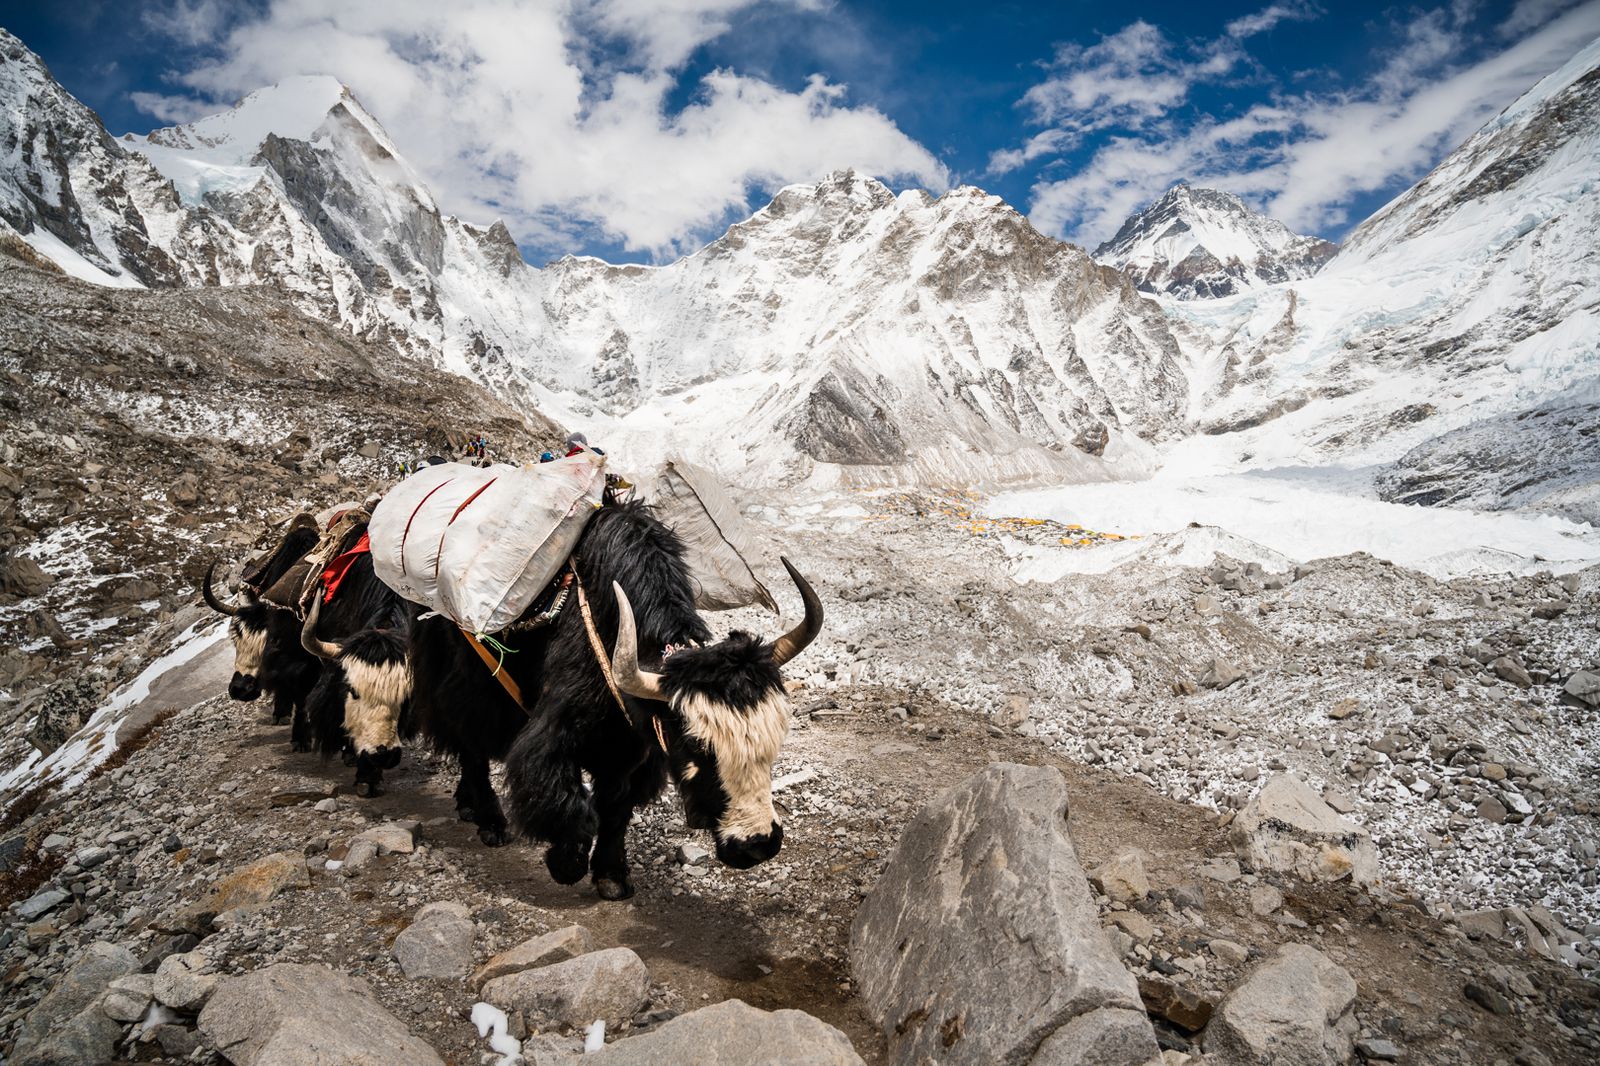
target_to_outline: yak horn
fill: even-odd
[[[213,560],[207,570],[201,586],[204,602],[215,611],[226,616],[235,616],[240,613],[240,608],[228,606],[216,598],[212,586],[214,572],[218,564],[218,560]]]
[[[823,620],[823,609],[819,599],[809,583],[787,558],[779,558],[797,587],[804,602],[805,614],[801,622],[777,641],[774,646],[773,657],[776,665],[781,666],[791,660],[808,646],[821,631]]]
[[[303,648],[309,653],[326,660],[337,660],[342,653],[342,644],[319,640],[316,636],[316,629],[320,613],[321,599],[320,594],[315,596],[302,626],[301,641]]]
[[[641,670],[638,665],[636,624],[630,602],[619,583],[612,582],[618,609],[618,623],[617,636],[610,665],[614,682],[621,691],[642,699],[666,701],[661,686],[661,674]]]

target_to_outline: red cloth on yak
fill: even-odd
[[[325,588],[323,599],[324,604],[332,602],[339,586],[351,565],[356,561],[357,557],[363,554],[370,554],[370,539],[368,533],[364,533],[351,549],[332,560],[324,569],[321,578]]]

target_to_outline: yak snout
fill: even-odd
[[[754,837],[716,837],[716,856],[720,862],[735,869],[749,869],[774,857],[781,849],[783,837],[782,825],[774,821],[768,834]]]
[[[230,698],[243,702],[251,702],[257,699],[261,693],[261,685],[259,679],[254,675],[235,672],[230,680],[228,691]]]

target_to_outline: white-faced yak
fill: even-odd
[[[593,516],[573,556],[574,588],[565,608],[546,627],[516,624],[496,636],[504,651],[491,653],[522,697],[521,707],[457,627],[440,618],[426,619],[412,629],[413,711],[420,732],[462,758],[463,780],[456,796],[462,815],[476,821],[486,842],[504,835],[504,820],[487,778],[487,760],[504,757],[511,814],[524,834],[547,843],[544,862],[557,882],[572,885],[590,873],[599,896],[616,901],[633,895],[626,855],[626,831],[635,808],[657,797],[671,777],[680,792],[689,826],[712,831],[719,860],[740,869],[776,855],[784,835],[771,806],[771,769],[788,726],[789,711],[779,668],[814,639],[823,624],[821,603],[800,574],[785,561],[805,603],[805,619],[774,644],[737,631],[716,644],[694,606],[694,592],[679,539],[640,502],[609,502]],[[601,664],[609,648],[619,692],[614,693]],[[468,785],[469,768],[482,779]]]
[[[210,564],[200,587],[205,601],[213,610],[229,617],[228,629],[235,653],[234,671],[227,690],[232,699],[251,703],[264,692],[272,694],[275,724],[291,719],[291,748],[296,751],[310,751],[312,741],[306,713],[307,700],[321,673],[321,662],[301,648],[299,620],[292,611],[274,605],[260,598],[317,544],[318,534],[314,524],[295,523],[277,548],[240,583],[244,602],[235,606],[219,601],[212,587],[217,562]]]
[[[343,571],[331,601],[320,583],[316,588],[299,635],[304,649],[325,662],[323,675],[307,704],[318,746],[325,757],[341,751],[356,768],[356,794],[365,798],[382,794],[383,771],[398,765],[401,757],[400,724],[411,697],[412,683],[407,658],[411,623],[419,609],[386,587],[374,573],[370,554],[362,550]]]

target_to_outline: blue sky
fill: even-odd
[[[1520,92],[1600,34],[1600,0],[1469,0],[1401,5],[1263,0],[1247,3],[877,3],[722,0],[185,0],[157,3],[0,3],[0,22],[41,54],[61,83],[100,113],[113,133],[136,132],[218,110],[253,88],[296,73],[337,75],[382,122],[446,208],[473,221],[504,217],[534,263],[568,252],[647,262],[691,251],[789,182],[811,180],[850,164],[902,188],[976,184],[1007,199],[1046,232],[1092,246],[1177,179],[1230,189],[1299,230],[1335,239],[1414,180]]]

